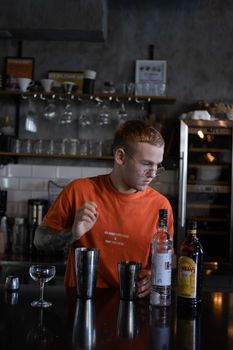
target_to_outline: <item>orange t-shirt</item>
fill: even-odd
[[[158,225],[159,208],[168,208],[168,229],[171,235],[173,235],[173,215],[171,206],[167,198],[159,193],[151,187],[147,187],[145,190],[129,194],[119,192],[113,187],[109,175],[101,175],[95,177],[75,180],[68,184],[58,197],[48,212],[44,219],[44,224],[59,231],[67,229],[72,227],[76,210],[81,206],[84,201],[92,201],[96,203],[99,216],[97,221],[93,228],[70,246],[65,276],[65,285],[71,287],[76,286],[75,263],[74,251],[76,247],[96,247],[100,249],[100,258],[97,277],[97,287],[118,287],[118,278],[117,263],[122,260],[133,261],[138,261],[142,263],[142,268],[149,268],[149,261],[151,241]]]

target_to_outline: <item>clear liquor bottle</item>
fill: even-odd
[[[152,283],[150,297],[150,304],[157,306],[169,306],[171,303],[171,283],[172,261],[172,240],[167,228],[167,209],[159,209],[159,223],[157,231],[152,241],[151,248],[151,261],[152,279]]]

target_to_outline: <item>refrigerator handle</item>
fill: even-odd
[[[185,209],[186,199],[186,186],[184,166],[184,152],[181,152],[180,155],[180,170],[179,189],[179,194],[180,192],[179,201],[179,208],[180,208],[179,212],[180,220],[180,225],[183,230],[185,226],[186,207]]]

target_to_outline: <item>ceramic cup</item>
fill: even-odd
[[[45,92],[50,92],[54,84],[54,80],[50,79],[41,79],[40,82]]]
[[[17,83],[19,87],[20,91],[24,92],[27,91],[28,88],[34,85],[34,82],[29,78],[25,78],[21,77],[23,78],[17,78]]]

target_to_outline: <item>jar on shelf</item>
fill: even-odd
[[[69,155],[77,155],[78,145],[78,139],[73,138],[69,140],[69,146],[68,151]]]
[[[26,252],[27,244],[27,229],[25,223],[25,219],[20,217],[16,217],[14,220],[13,230],[12,251],[14,253],[22,254]]]

